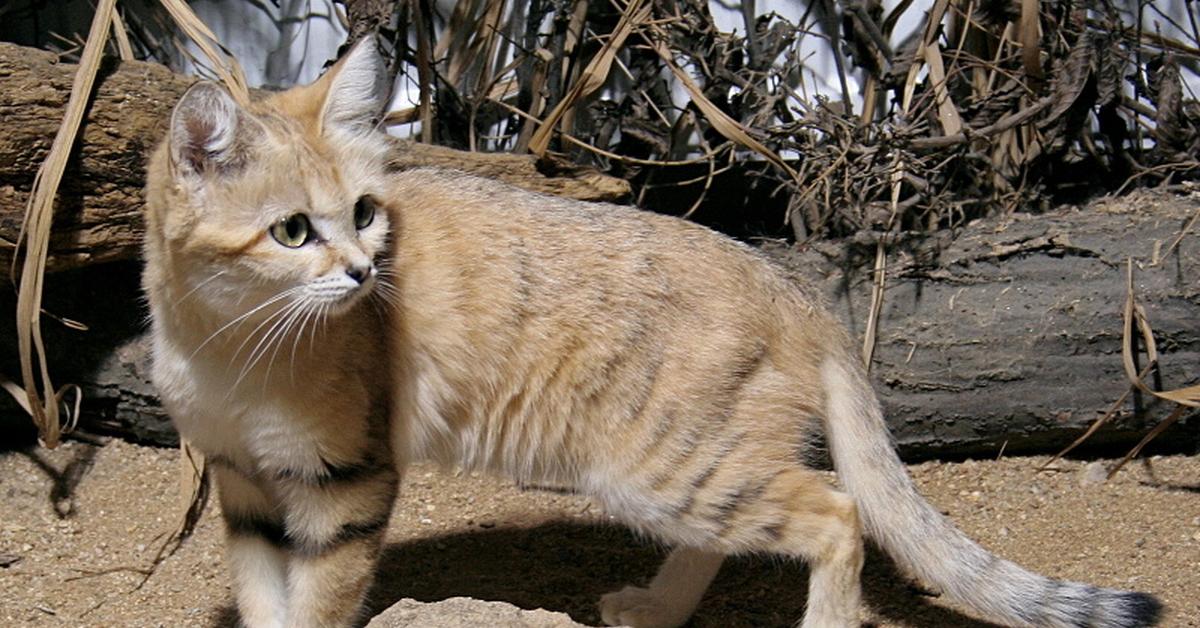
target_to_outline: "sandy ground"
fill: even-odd
[[[211,505],[193,537],[146,580],[137,572],[151,561],[159,535],[172,528],[178,514],[177,452],[111,441],[101,447],[71,441],[54,451],[34,449],[0,453],[0,620],[3,626],[233,626],[217,508]],[[972,536],[1005,557],[1054,576],[1153,592],[1169,606],[1165,626],[1200,626],[1200,456],[1172,456],[1129,467],[1108,484],[1090,483],[1088,463],[1068,460],[1049,472],[1034,472],[1044,458],[921,464],[911,468],[924,493]],[[567,612],[580,623],[598,624],[595,601],[601,593],[652,575],[661,550],[610,524],[583,498],[520,489],[502,481],[417,467],[410,473],[391,525],[371,608],[379,611],[404,596],[431,601],[459,595]],[[803,565],[764,558],[744,558],[727,563],[690,626],[786,626],[801,617],[806,577]],[[985,626],[952,611],[896,573],[880,553],[869,555],[864,582],[868,617],[878,626]]]

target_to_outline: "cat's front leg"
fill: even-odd
[[[287,505],[286,528],[290,546],[288,569],[288,597],[290,601],[287,625],[294,628],[349,626],[359,620],[365,596],[370,585],[398,487],[398,474],[390,463],[365,461],[342,465],[331,465],[319,475],[303,474],[282,481],[280,487]]]
[[[287,573],[286,540],[283,523],[277,503],[262,484],[223,460],[215,458],[211,467],[217,481],[219,497],[227,530],[227,560],[230,566],[238,611],[242,624],[248,628],[284,628],[287,624]]]

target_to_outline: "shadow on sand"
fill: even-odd
[[[378,613],[404,597],[433,602],[456,596],[507,602],[525,609],[542,608],[569,614],[577,623],[602,625],[595,604],[602,594],[630,583],[645,583],[653,574],[665,551],[617,527],[569,523],[550,523],[528,528],[481,529],[386,546],[369,599],[368,617]],[[808,570],[799,562],[748,556],[727,561],[688,627],[694,628],[769,627],[793,626],[803,615]],[[965,628],[988,628],[992,626],[931,603],[929,596],[916,588],[878,551],[870,550],[864,571],[864,592],[866,603],[889,621],[909,626],[953,626]],[[234,610],[226,607],[213,626],[234,626]]]

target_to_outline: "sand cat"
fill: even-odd
[[[228,534],[228,553],[241,620],[250,627],[342,626],[357,623],[402,470],[415,459],[501,473],[524,482],[572,487],[590,496],[618,518],[675,548],[647,587],[626,587],[599,600],[604,622],[638,627],[679,626],[689,618],[726,555],[765,552],[808,561],[812,575],[802,627],[835,628],[859,625],[863,533],[876,540],[906,571],[980,617],[1006,625],[1110,628],[1152,625],[1160,608],[1152,596],[1048,579],[995,556],[964,536],[918,494],[896,455],[877,402],[845,331],[796,280],[746,246],[689,222],[625,207],[591,204],[535,194],[460,173],[422,169],[388,172],[386,142],[376,125],[389,87],[373,43],[362,43],[320,80],[243,107],[216,83],[197,83],[179,101],[148,175],[144,285],[153,311],[154,379],[178,430],[213,461]],[[817,430],[824,432],[842,487],[836,490],[805,464]]]

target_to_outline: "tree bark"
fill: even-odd
[[[1121,358],[1126,260],[1133,259],[1138,302],[1144,306],[1158,342],[1161,380],[1168,389],[1197,383],[1200,372],[1200,241],[1194,229],[1168,254],[1171,245],[1200,210],[1200,198],[1145,191],[1130,196],[1036,215],[1024,214],[978,220],[953,234],[941,233],[891,256],[871,375],[895,436],[905,457],[976,456],[1055,451],[1074,440],[1128,389]],[[875,242],[821,244],[785,255],[786,262],[807,277],[819,276],[822,291],[857,339],[862,339],[870,308]],[[1124,405],[1114,423],[1088,439],[1089,448],[1111,453],[1134,444],[1173,408],[1146,395]],[[1158,441],[1179,450],[1196,447],[1200,437],[1194,420],[1167,433]]]
[[[164,133],[170,109],[195,78],[178,75],[157,64],[106,59],[71,162],[59,193],[47,269],[56,271],[105,262],[136,259],[140,253],[142,200],[145,161]],[[0,268],[11,264],[32,182],[51,145],[64,112],[76,66],[58,61],[54,53],[0,42]],[[472,153],[396,140],[393,161],[398,168],[437,165],[497,178],[527,189],[581,199],[617,201],[629,195],[629,183],[585,168],[572,167],[527,156]]]

